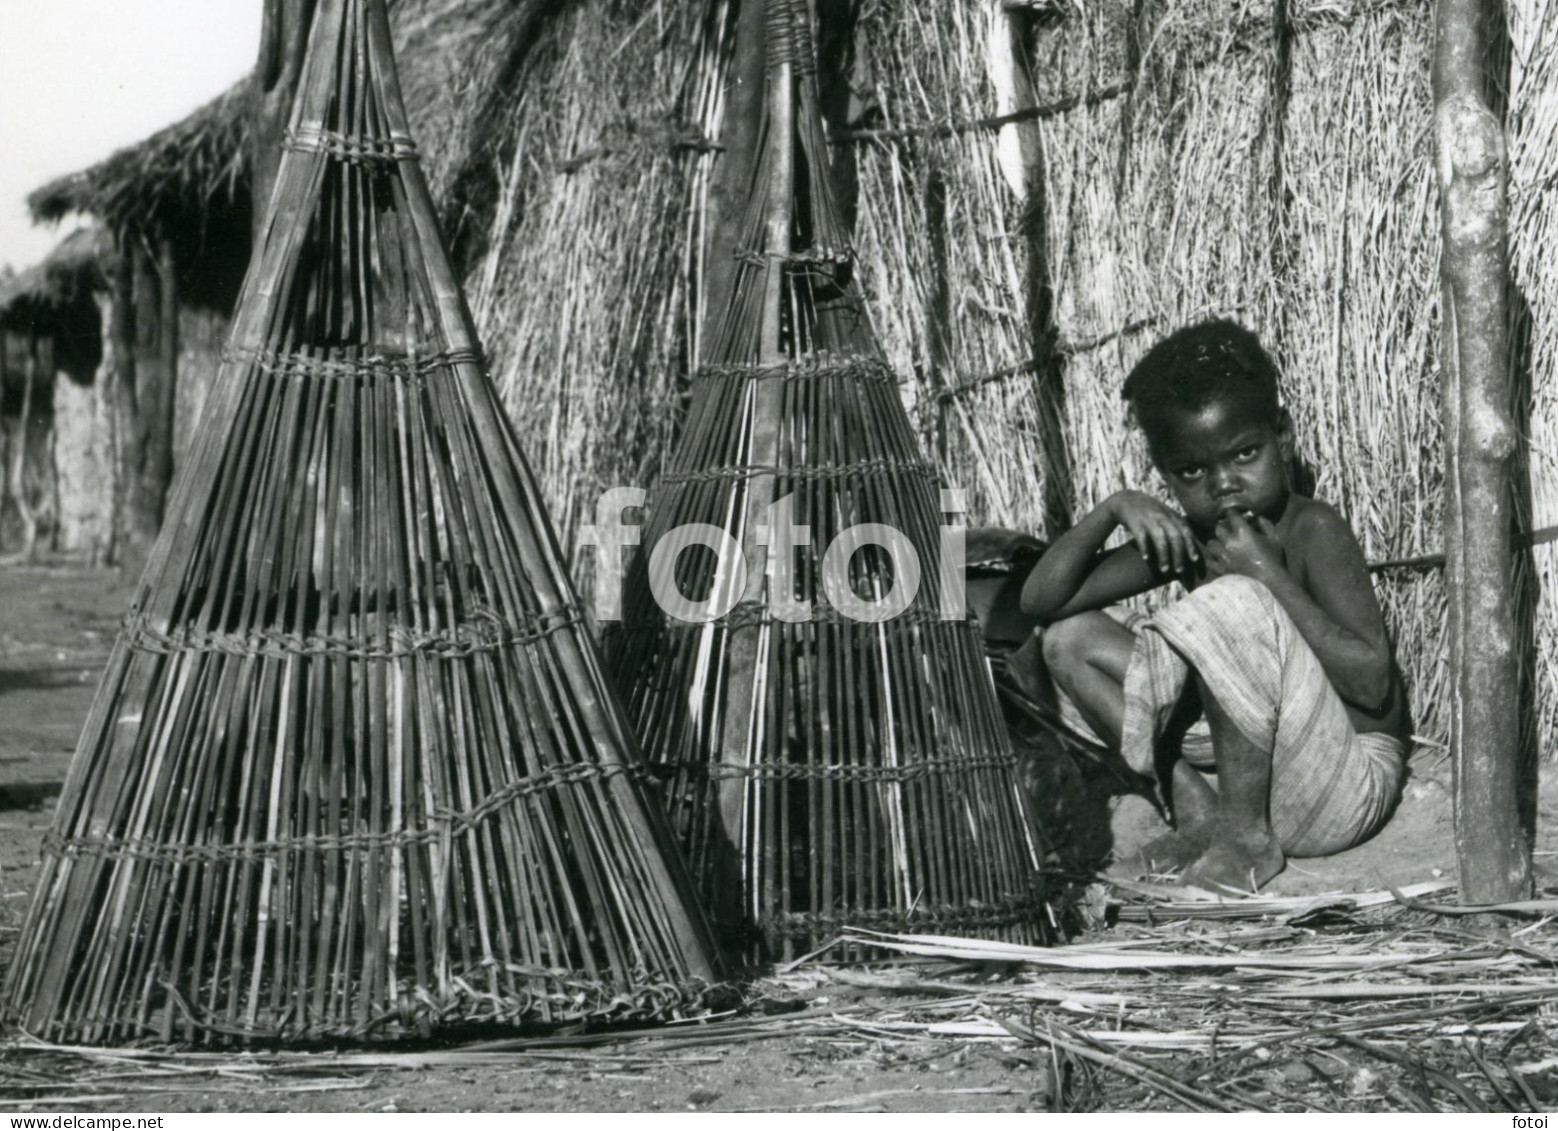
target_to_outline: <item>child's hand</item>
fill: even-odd
[[[1239,574],[1256,579],[1262,579],[1285,569],[1285,553],[1277,538],[1275,525],[1259,515],[1248,518],[1240,511],[1229,511],[1220,519],[1216,528],[1216,537],[1206,543],[1206,553],[1210,572],[1215,575]]]
[[[1137,491],[1123,490],[1110,497],[1106,504],[1116,524],[1125,529],[1147,562],[1154,565],[1161,574],[1178,574],[1185,572],[1200,555],[1188,522],[1155,498]]]

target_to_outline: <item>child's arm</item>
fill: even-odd
[[[1187,521],[1150,496],[1130,490],[1117,492],[1067,531],[1046,550],[1024,584],[1021,609],[1047,624],[1084,611],[1099,608],[1159,586],[1186,571],[1199,554]],[[1105,554],[1100,551],[1117,527],[1125,527],[1133,541]]]
[[[1218,538],[1207,545],[1208,565],[1217,572],[1242,574],[1264,582],[1286,611],[1341,697],[1366,713],[1377,713],[1389,705],[1393,680],[1393,658],[1382,615],[1358,543],[1345,521],[1329,506],[1313,503],[1296,523],[1289,540],[1303,547],[1308,590],[1287,570],[1283,551],[1272,535],[1274,528],[1264,518],[1252,523],[1237,513],[1225,517],[1218,527]]]

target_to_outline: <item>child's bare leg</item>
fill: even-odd
[[[1097,735],[1115,752],[1119,749],[1124,709],[1123,683],[1135,643],[1135,635],[1104,613],[1090,612],[1055,623],[1045,630],[1042,639],[1045,661],[1053,682],[1065,691]],[[1140,851],[1148,870],[1167,870],[1182,867],[1200,856],[1208,846],[1218,798],[1196,770],[1176,758],[1169,795],[1176,829],[1152,841]],[[1190,711],[1185,722],[1200,712],[1192,695],[1183,706]]]
[[[1042,639],[1043,656],[1052,679],[1071,699],[1094,732],[1113,750],[1119,749],[1124,708],[1123,684],[1136,638],[1129,630],[1101,612],[1088,612],[1053,623],[1045,629]]]
[[[1149,871],[1168,871],[1184,867],[1198,858],[1210,844],[1215,824],[1218,796],[1199,771],[1179,757],[1173,763],[1168,794],[1170,810],[1174,820],[1174,830],[1152,840],[1142,847],[1141,856]]]
[[[1204,683],[1199,684],[1202,701],[1211,729],[1218,774],[1215,815],[1211,823],[1209,845],[1181,876],[1182,882],[1213,890],[1254,891],[1281,872],[1286,860],[1269,822],[1271,753],[1253,744],[1238,731]]]

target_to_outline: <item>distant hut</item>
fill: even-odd
[[[83,171],[52,181],[32,193],[28,203],[36,221],[55,222],[72,215],[92,216],[106,235],[95,243],[97,318],[103,364],[101,378],[115,421],[115,475],[101,481],[104,495],[114,491],[117,522],[115,549],[134,562],[156,532],[171,474],[197,426],[226,341],[228,322],[248,261],[254,203],[250,191],[252,81],[247,78],[185,119]],[[544,5],[485,0],[401,0],[391,6],[412,124],[418,136],[436,140],[426,165],[438,190],[464,177],[484,145],[483,108]]]
[[[0,408],[4,421],[4,510],[0,520],[0,548],[9,560],[29,560],[37,550],[95,563],[107,559],[112,535],[113,487],[113,429],[106,382],[98,379],[101,357],[99,302],[106,291],[102,268],[110,259],[103,232],[83,228],[66,237],[42,262],[0,284],[0,331],[3,335],[4,396]]]

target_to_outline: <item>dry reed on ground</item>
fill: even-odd
[[[749,987],[749,1005],[816,997],[799,1012],[777,1017],[740,1016],[680,1027],[514,1039],[410,1053],[209,1054],[52,1047],[13,1041],[0,1058],[0,1103],[61,1104],[117,1093],[152,1105],[161,1094],[199,1087],[207,1096],[360,1087],[373,1074],[475,1069],[491,1073],[650,1071],[704,1064],[756,1042],[781,1042],[799,1068],[809,1055],[829,1077],[850,1065],[971,1065],[979,1055],[1000,1061],[1016,1104],[1050,1110],[1542,1111],[1558,1096],[1558,1050],[1550,1021],[1558,1003],[1551,924],[1508,917],[1510,932],[1485,933],[1378,893],[1293,900],[1214,900],[1237,922],[1195,923],[1176,917],[1187,906],[1178,892],[1173,901],[1130,899],[1152,927],[1121,926],[1073,945],[1026,949],[985,939],[862,939],[919,953],[862,969],[800,964]],[[917,1085],[913,1092],[876,1092],[820,1102],[798,1096],[796,1108],[868,1105],[902,1093],[918,1101],[958,1092]]]
[[[213,407],[100,686],[45,848],[41,878],[7,978],[8,1012],[35,1035],[85,1041],[393,1036],[461,1023],[662,1016],[696,1005],[715,972],[706,933],[662,818],[642,787],[640,761],[602,673],[538,493],[487,377],[405,121],[382,0],[329,0],[320,7],[265,236],[244,292]]]
[[[953,968],[844,976],[853,984],[920,998],[940,994],[941,1006],[908,1005],[899,1017],[844,1018],[862,1036],[989,1042],[1017,1038],[1037,1053],[1052,1110],[1540,1111],[1551,1101],[1558,1062],[1547,1021],[1558,1004],[1545,918],[1509,936],[1477,933],[1408,912],[1353,918],[1322,902],[1308,912],[1262,906],[1256,898],[1246,915],[1286,914],[1284,924],[1229,929],[1163,921],[1173,912],[1164,906],[1152,925],[1110,940],[1064,947],[1026,948],[975,940],[871,937],[879,946],[927,960],[1014,964],[1019,973],[1004,983],[958,976]]]
[[[823,943],[845,924],[936,924],[948,931],[986,930],[1032,940],[1046,932],[1033,831],[1017,791],[1015,765],[972,622],[942,615],[936,470],[922,456],[853,284],[854,256],[836,209],[821,126],[805,0],[769,0],[766,9],[769,82],[766,126],[751,176],[732,289],[706,352],[682,442],[656,497],[644,544],[658,549],[665,533],[699,523],[720,533],[754,565],[752,589],[729,554],[641,555],[627,584],[624,623],[608,637],[608,653],[648,754],[667,778],[666,802],[716,923],[749,955],[793,956]],[[811,540],[764,571],[770,505],[786,499]],[[894,554],[868,543],[851,557],[823,557],[842,531],[866,522],[883,524],[903,540]],[[664,601],[677,596],[713,607],[671,614]],[[919,567],[918,593],[910,589],[909,567]]]

